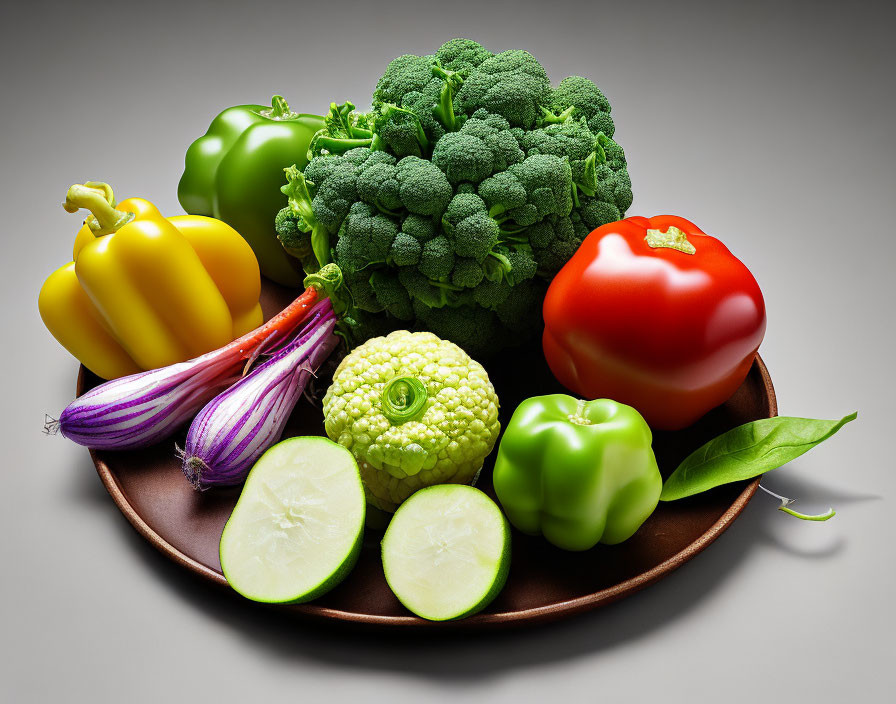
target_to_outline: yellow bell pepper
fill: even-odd
[[[164,218],[155,206],[143,198],[130,198],[115,206],[112,189],[105,183],[90,182],[70,188],[63,207],[73,213],[84,207],[92,212],[75,238],[73,261],[49,275],[39,294],[39,310],[46,327],[63,346],[99,377],[110,379],[190,359],[224,345],[262,324],[259,265],[248,243],[229,225],[213,218],[189,215]]]

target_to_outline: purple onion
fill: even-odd
[[[60,433],[69,440],[94,449],[109,450],[135,449],[155,444],[170,436],[220,391],[239,379],[249,358],[250,364],[260,349],[277,345],[311,314],[313,302],[318,298],[317,288],[309,287],[287,307],[268,322],[225,346],[194,359],[108,381],[85,393],[65,408],[58,420],[47,417],[43,432],[50,434]]]
[[[93,449],[108,450],[134,449],[152,445],[170,436],[212,398],[239,376],[240,366],[234,364],[233,356],[210,353],[193,360],[108,381],[83,394],[64,409],[58,421],[48,420],[45,429],[47,433],[59,432],[69,440]]]
[[[312,309],[309,325],[273,357],[216,397],[201,410],[191,424],[182,456],[184,474],[195,488],[202,489],[217,485],[241,484],[259,456],[278,440],[288,419],[311,377],[339,343],[333,332],[337,322],[329,299],[324,299]]]

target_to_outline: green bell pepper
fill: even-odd
[[[263,275],[282,285],[301,286],[304,276],[300,263],[284,251],[274,229],[274,217],[287,203],[279,188],[285,183],[284,169],[294,164],[302,169],[307,163],[307,151],[313,135],[325,126],[322,116],[293,113],[280,95],[273,97],[271,106],[241,105],[226,109],[213,120],[206,134],[191,144],[186,153],[185,170],[178,186],[178,198],[186,213],[214,217],[229,224],[246,239],[255,253]]]
[[[521,403],[513,414],[500,443],[493,476],[495,492],[510,522],[522,532],[535,535],[541,533],[550,543],[567,550],[587,550],[599,543],[617,544],[631,537],[656,508],[662,488],[662,480],[651,445],[652,435],[649,426],[634,408],[608,399],[585,401],[561,394],[531,397]]]

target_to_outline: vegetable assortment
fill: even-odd
[[[751,422],[723,433],[691,454],[664,482],[652,450],[652,430],[684,429],[727,400],[744,382],[765,333],[765,301],[753,275],[721,242],[679,216],[628,217],[632,186],[605,95],[589,79],[571,75],[552,88],[542,64],[522,49],[493,53],[470,39],[452,39],[429,56],[401,55],[389,64],[375,86],[369,111],[335,101],[323,116],[294,112],[280,95],[268,105],[240,105],[222,111],[188,150],[177,197],[189,215],[166,218],[144,198],[116,202],[111,187],[98,181],[71,186],[64,209],[91,211],[75,240],[72,262],[50,275],[39,295],[40,314],[54,337],[104,382],[75,399],[46,429],[93,449],[113,451],[167,443],[195,490],[245,484],[220,540],[221,567],[230,585],[249,599],[271,603],[299,603],[322,595],[347,577],[362,550],[365,522],[376,511],[388,524],[380,548],[385,579],[399,601],[421,618],[439,621],[468,617],[496,599],[510,572],[512,527],[572,552],[621,543],[634,535],[662,501],[678,500],[778,468],[829,438],[857,414],[835,421],[778,417]],[[502,436],[498,397],[480,358],[492,366],[541,333],[545,359],[558,382],[574,393],[530,397],[519,404]],[[280,439],[291,413],[317,374],[330,384],[321,402],[326,436]],[[304,291],[278,315],[262,325],[260,275]],[[497,443],[492,483],[500,507],[473,484]],[[805,515],[789,509],[787,498],[779,508],[801,519],[826,520],[835,514]],[[330,381],[322,366],[331,357],[336,368]],[[172,438],[189,423],[182,449]]]

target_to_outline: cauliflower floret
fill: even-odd
[[[411,332],[403,330],[367,341],[343,359],[323,400],[326,432],[330,438],[352,451],[359,464],[369,503],[378,508],[391,511],[418,489],[436,483],[471,483],[499,435],[498,398],[484,368],[454,344],[427,332]]]

